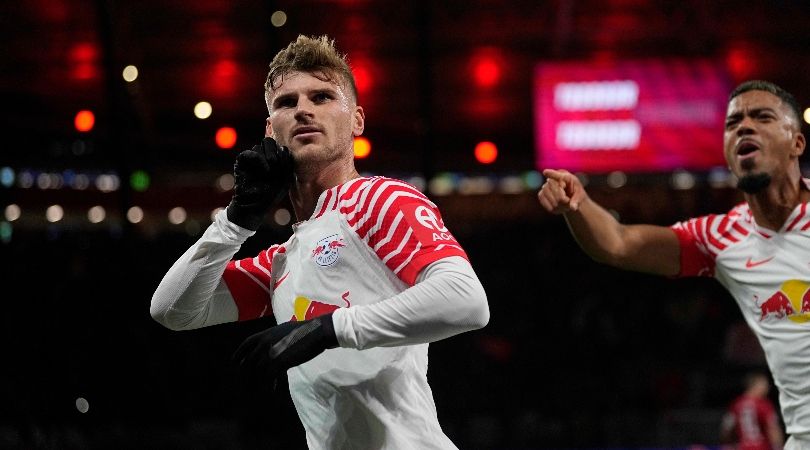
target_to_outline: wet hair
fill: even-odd
[[[801,127],[801,114],[799,105],[794,96],[790,93],[779,86],[771,82],[762,80],[750,80],[742,83],[733,90],[729,96],[728,100],[729,102],[739,95],[746,92],[756,90],[768,92],[780,98],[789,108],[793,114],[797,124]]]
[[[292,72],[305,72],[314,74],[319,78],[349,87],[354,100],[357,101],[357,91],[354,78],[345,54],[341,55],[334,46],[334,40],[325,35],[314,37],[299,35],[297,39],[276,54],[269,66],[269,71],[265,83],[265,99],[269,101],[272,92],[283,82],[284,76]]]

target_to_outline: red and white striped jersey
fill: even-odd
[[[444,224],[437,207],[418,190],[402,181],[381,177],[355,179],[321,193],[312,217],[293,226],[294,232],[287,242],[267,248],[257,256],[228,263],[223,278],[238,308],[239,319],[244,320],[274,314],[278,323],[308,319],[342,308],[376,303],[391,298],[413,285],[421,269],[440,259],[453,256],[468,257]],[[377,347],[364,349],[338,348],[326,351],[314,359],[288,371],[291,395],[306,431],[310,448],[341,448],[351,435],[353,446],[367,437],[368,447],[381,447],[384,438],[386,448],[456,448],[440,429],[430,388],[426,378],[428,344],[391,347]]]
[[[807,203],[800,204],[792,212],[781,229],[776,232],[757,225],[746,202],[730,210],[727,214],[702,216],[672,225],[680,241],[681,255],[681,276],[713,276],[727,289],[737,302],[747,323],[756,334],[764,351],[776,385],[779,389],[781,409],[788,433],[796,435],[810,433],[810,334],[810,210]]]

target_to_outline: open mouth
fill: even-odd
[[[758,150],[759,150],[759,146],[755,142],[746,141],[738,145],[737,150],[737,155],[742,157],[750,154]]]

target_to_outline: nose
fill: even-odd
[[[313,117],[313,110],[312,106],[315,105],[308,99],[305,98],[298,101],[296,111],[294,116],[297,121],[301,122],[305,122]]]
[[[737,127],[737,135],[740,136],[746,135],[754,133],[754,120],[748,116],[744,116],[739,123]]]

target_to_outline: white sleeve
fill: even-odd
[[[158,286],[151,300],[150,311],[153,318],[164,326],[173,330],[187,330],[238,320],[238,310],[229,290],[222,279],[222,275],[228,263],[247,238],[252,236],[255,232],[238,226],[228,221],[225,210],[217,214],[214,221],[199,240],[184,253],[171,267]]]
[[[411,287],[392,297],[371,305],[360,305],[336,310],[333,314],[333,322],[338,341],[341,347],[362,349],[383,346],[398,346],[434,342],[464,332],[484,327],[489,322],[489,310],[485,291],[469,262],[462,257],[454,256],[441,259],[425,267],[420,273],[416,283]]]

